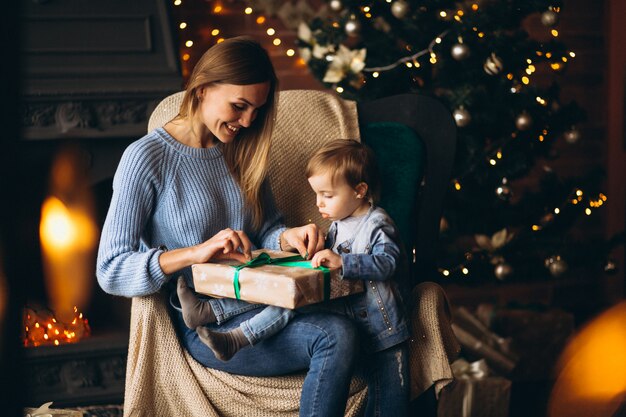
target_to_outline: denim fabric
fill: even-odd
[[[240,326],[245,336],[252,345],[254,345],[261,341],[277,333],[285,327],[296,314],[294,310],[273,306],[268,306],[248,320],[241,323]]]
[[[196,293],[196,297],[205,302],[209,303],[212,310],[216,318],[216,323],[219,325],[238,315],[250,311],[266,307],[264,304],[254,304],[239,300],[226,298],[214,298],[206,296],[202,294]],[[170,290],[170,298],[169,302],[171,307],[182,313],[182,309],[175,290]],[[171,285],[170,288],[174,288]]]
[[[405,342],[388,349],[368,355],[363,360],[364,367],[362,372],[368,382],[368,398],[364,417],[403,417],[408,416],[410,389],[410,382],[408,358],[408,348]]]
[[[273,337],[259,342],[256,346],[244,348],[228,361],[223,362],[215,358],[212,352],[199,338],[195,331],[187,328],[183,321],[182,314],[176,310],[174,314],[176,328],[183,344],[195,360],[207,367],[231,373],[252,376],[276,376],[309,369],[303,386],[300,407],[300,417],[343,417],[349,390],[349,384],[357,360],[358,338],[355,326],[347,317],[327,313],[301,314],[295,316],[287,326]],[[206,326],[214,330],[230,330],[238,327],[240,323],[251,318],[257,312],[249,311],[232,319],[220,326],[216,325]]]
[[[406,321],[406,312],[401,293],[405,286],[404,281],[407,276],[407,260],[394,223],[382,208],[372,207],[358,226],[354,237],[338,245],[338,251],[342,257],[343,269],[343,279],[360,279],[365,281],[365,292],[346,297],[350,316],[356,320],[359,328],[369,337],[367,349],[374,352],[383,350],[402,342],[409,338],[409,330]],[[334,247],[337,230],[337,221],[330,225],[325,247],[330,248]]]

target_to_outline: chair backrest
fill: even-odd
[[[412,201],[407,202],[414,208],[408,211],[404,211],[399,215],[410,218],[393,218],[400,226],[408,250],[413,252],[412,273],[413,284],[420,282],[433,280],[437,269],[436,259],[441,215],[445,196],[449,186],[455,156],[456,140],[456,126],[449,110],[439,101],[431,97],[412,94],[401,94],[358,104],[358,114],[361,131],[366,133],[370,126],[381,126],[381,123],[399,124],[409,129],[420,141],[422,146],[416,148],[414,163],[420,165],[417,183],[405,185],[405,191]],[[395,160],[401,156],[406,160],[406,155],[387,156],[387,161],[378,160],[382,164],[392,164],[392,171],[405,172],[411,162]],[[408,140],[403,129],[397,129],[383,140],[376,138],[380,142],[392,142],[400,138]],[[393,217],[393,209],[382,204]],[[368,144],[368,134],[363,140]],[[410,172],[411,178],[415,178],[414,172]],[[377,151],[377,155],[386,156]]]
[[[361,139],[374,149],[381,167],[384,188],[381,203],[399,226],[410,256],[413,251],[412,283],[431,280],[436,269],[436,251],[443,200],[450,180],[456,141],[456,127],[449,111],[436,99],[413,94],[403,94],[363,103],[343,100],[331,93],[312,90],[286,90],[279,93],[277,117],[270,158],[270,181],[278,208],[282,211],[288,227],[314,222],[325,229],[330,223],[321,217],[315,205],[315,196],[310,190],[304,171],[308,158],[322,144],[332,139],[343,138]],[[154,110],[149,121],[148,130],[162,126],[177,115],[184,93],[180,92],[165,98]]]

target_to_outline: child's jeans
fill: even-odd
[[[196,295],[202,302],[208,302],[216,318],[216,324],[221,325],[233,318],[246,312],[258,309],[263,309],[254,316],[247,320],[241,322],[240,327],[248,341],[253,345],[275,334],[284,328],[295,315],[297,311],[290,309],[274,306],[250,303],[245,301],[228,298],[215,298],[209,297],[196,293]],[[297,310],[300,312],[332,312],[345,314],[345,309],[342,302],[335,303],[332,301],[327,303],[305,306]],[[172,292],[170,299],[170,303],[173,308],[182,312],[176,293]]]
[[[408,344],[404,342],[384,350],[367,355],[360,361],[363,374],[368,384],[368,398],[364,417],[403,417],[408,416],[410,391],[410,383],[408,353]]]

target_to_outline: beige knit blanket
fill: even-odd
[[[195,361],[180,345],[168,312],[164,294],[134,298],[132,304],[130,337],[127,367],[124,407],[124,416],[183,416],[187,417],[298,416],[300,393],[305,374],[276,377],[250,377],[234,375],[204,367]],[[314,197],[303,174],[306,160],[325,141],[337,138],[359,138],[356,104],[319,91],[291,90],[280,93],[277,121],[271,156],[270,179],[279,209],[285,214],[286,223],[291,226],[313,222],[326,226],[316,209]],[[438,390],[453,378],[449,365],[459,349],[450,327],[448,304],[442,289],[434,284],[421,284],[414,291],[417,303],[412,315],[413,337],[410,342],[411,390],[413,398],[435,383]],[[162,126],[177,114],[182,93],[177,93],[163,100],[152,114],[149,123],[149,130]],[[368,390],[362,378],[353,378],[345,416],[362,416]]]

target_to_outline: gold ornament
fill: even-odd
[[[491,53],[489,57],[485,61],[483,67],[485,72],[490,75],[496,75],[501,72],[503,68],[503,64],[501,59],[494,54],[496,53]]]
[[[544,262],[550,273],[554,277],[558,277],[564,274],[568,269],[568,265],[566,261],[559,255],[555,255],[548,258]]]
[[[572,144],[573,144],[577,143],[580,139],[581,135],[580,136],[580,131],[574,127],[572,127],[572,128],[564,133],[564,137],[567,143]]]
[[[533,122],[531,115],[525,111],[523,111],[516,119],[515,124],[517,128],[518,129],[522,131],[527,130],[532,126]]]
[[[402,0],[395,0],[391,5],[391,14],[398,19],[403,19],[408,13],[410,9],[409,5],[406,1]]]
[[[550,9],[548,10],[547,10],[541,14],[541,22],[544,26],[551,27],[555,26],[557,24],[558,20],[558,14],[552,10]]]
[[[511,265],[505,262],[501,262],[496,265],[494,269],[494,273],[497,279],[501,280],[505,280],[507,278],[513,273],[513,269]]]
[[[449,224],[446,218],[442,216],[440,219],[440,226],[439,224],[440,231],[441,233],[445,233],[449,228]]]

